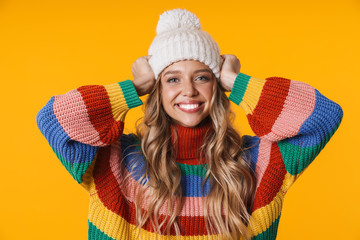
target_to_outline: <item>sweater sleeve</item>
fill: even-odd
[[[239,73],[234,83],[233,89],[229,97],[230,100],[242,107],[246,114],[250,125],[255,134],[262,140],[276,143],[272,147],[272,151],[278,148],[285,166],[287,172],[294,176],[302,172],[314,159],[324,147],[337,129],[342,119],[343,114],[342,109],[338,104],[326,98],[318,91],[314,88],[304,83],[279,77],[271,77],[264,80],[252,77],[242,73]]]
[[[45,106],[41,109],[37,115],[37,123],[40,130],[47,140],[58,158],[72,176],[78,183],[82,183],[84,174],[96,157],[99,147],[108,146],[120,138],[123,131],[125,114],[130,109],[142,104],[131,81],[127,80],[122,82],[106,85],[95,85],[83,86],[70,91],[63,95],[58,95],[51,98]]]
[[[244,143],[245,157],[249,156],[251,160],[251,165],[255,172],[257,182],[250,223],[253,239],[275,239],[280,218],[283,200],[286,193],[292,185],[324,147],[337,129],[341,121],[343,114],[341,107],[336,103],[326,98],[315,89],[307,84],[278,77],[272,77],[262,80],[239,73],[235,81],[229,99],[242,107],[246,114],[250,125],[256,136],[244,136]]]

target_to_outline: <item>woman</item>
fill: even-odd
[[[54,96],[38,114],[37,119],[39,127],[60,160],[76,181],[88,191],[90,196],[89,219],[89,239],[157,239],[166,236],[170,239],[206,239],[210,238],[239,239],[275,239],[285,194],[297,178],[319,153],[339,126],[342,118],[342,110],[339,105],[329,100],[309,85],[279,77],[273,77],[262,80],[240,73],[240,61],[233,55],[221,55],[216,42],[201,27],[195,15],[185,10],[176,9],[161,14],[157,29],[157,34],[149,50],[149,56],[141,57],[134,62],[132,71],[134,79],[103,86],[97,85],[80,87],[63,95]],[[257,136],[240,136],[232,127],[230,119],[231,115],[229,99],[244,109],[250,125]],[[144,117],[135,134],[122,134],[126,111],[142,104],[139,97],[148,94]],[[231,92],[228,100],[224,91]]]

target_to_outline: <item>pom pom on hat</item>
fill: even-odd
[[[149,49],[148,53],[151,57],[148,62],[152,68],[156,78],[157,79],[159,75],[166,67],[175,62],[183,60],[197,60],[203,63],[209,67],[217,78],[219,78],[221,61],[220,51],[218,45],[208,33],[201,30],[201,25],[199,20],[196,15],[186,10],[180,9],[173,9],[175,10],[166,11],[161,15],[156,28],[157,35],[154,39]]]
[[[168,31],[179,30],[183,29],[184,30],[201,30],[201,25],[199,20],[196,15],[186,10],[179,9],[175,9],[173,10],[164,12],[160,17],[159,21],[157,25],[156,31],[158,35]]]

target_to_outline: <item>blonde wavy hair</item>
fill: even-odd
[[[242,236],[246,239],[251,238],[248,228],[255,189],[255,182],[254,175],[248,162],[243,159],[242,139],[231,125],[234,115],[230,109],[230,102],[222,89],[213,76],[214,83],[213,96],[210,103],[210,113],[208,118],[214,131],[208,131],[204,144],[200,149],[204,154],[208,166],[206,176],[202,184],[202,189],[206,180],[210,178],[211,190],[207,197],[202,198],[204,202],[204,214],[208,236],[217,233],[220,239],[238,239]],[[172,121],[163,108],[161,94],[161,81],[160,76],[153,90],[146,99],[144,117],[138,126],[136,133],[141,145],[141,150],[145,160],[145,169],[139,181],[143,183],[144,187],[140,187],[134,191],[137,225],[141,239],[141,228],[149,224],[156,233],[166,235],[175,234],[180,237],[180,230],[176,220],[182,208],[181,170],[175,161],[176,155],[173,145],[170,126]],[[165,211],[167,215],[159,214],[160,210]]]

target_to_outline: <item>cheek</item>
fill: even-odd
[[[179,87],[173,87],[175,86],[169,87],[169,86],[167,87],[163,87],[162,92],[163,98],[168,100],[169,101],[173,101],[177,96],[181,92]]]
[[[163,106],[166,109],[170,107],[171,107],[176,96],[176,91],[173,90],[175,89],[167,88],[163,88],[162,91],[161,95]]]
[[[213,95],[213,86],[214,85],[210,84],[206,86],[201,90],[202,92],[202,94],[206,100],[210,101]]]

